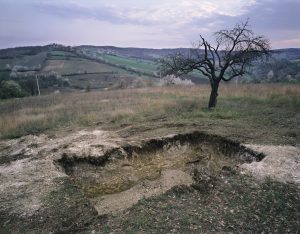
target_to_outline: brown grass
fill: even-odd
[[[296,133],[289,134],[297,137],[298,133],[296,116],[299,116],[300,96],[300,85],[293,85],[258,84],[260,85],[220,85],[218,107],[214,112],[206,109],[210,88],[206,85],[187,87],[176,86],[170,87],[134,89],[83,93],[74,93],[17,99],[0,102],[0,133],[2,138],[18,137],[24,135],[52,130],[57,133],[66,128],[76,129],[78,128],[97,127],[118,129],[123,126],[154,125],[162,126],[166,123],[179,124],[200,124],[204,127],[217,122],[218,127],[224,127],[224,133],[229,122],[242,129],[244,121],[251,121],[247,124],[254,124],[256,128],[261,124],[265,125],[269,120],[275,122],[290,123],[284,126],[285,131],[296,131]]]

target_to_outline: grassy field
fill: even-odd
[[[108,62],[113,64],[117,64],[137,69],[139,71],[152,73],[150,72],[156,72],[157,70],[157,66],[154,62],[150,61],[143,60],[141,59],[137,59],[125,57],[118,56],[112,55],[104,54],[100,56],[100,58]]]
[[[151,78],[144,76],[138,78],[133,74],[120,75],[119,73],[115,72],[110,73],[110,72],[105,73],[89,74],[82,74],[78,75],[66,76],[69,80],[71,87],[79,89],[84,90],[88,87],[93,90],[98,89],[114,89],[130,87],[145,87],[153,84],[153,80]]]
[[[128,73],[127,71],[108,65],[99,63],[85,59],[75,60],[71,59],[73,60],[50,60],[46,61],[46,62],[42,71],[42,72],[53,71],[54,71],[60,74],[80,73],[89,72],[87,73],[104,72],[117,72],[120,74],[124,74]]]
[[[136,71],[150,73],[148,74],[159,71],[158,70],[158,65],[156,62],[149,60],[138,58],[138,59],[133,57],[117,55],[113,54],[115,55],[104,53],[99,53],[97,48],[89,48],[88,50],[96,54],[98,58],[110,64],[114,64],[119,65],[124,67],[136,69]]]
[[[53,71],[57,72],[57,73],[67,77],[72,88],[83,89],[89,86],[93,89],[102,89],[107,88],[111,89],[120,86],[122,86],[122,82],[128,85],[132,85],[135,87],[141,87],[138,85],[134,85],[135,80],[141,79],[143,81],[140,83],[151,81],[151,78],[145,75],[137,75],[136,73],[120,68],[106,64],[93,61],[77,57],[66,60],[62,57],[59,59],[53,59],[58,56],[46,61],[41,72],[41,73]]]
[[[77,57],[75,54],[70,52],[57,50],[52,50],[54,51],[50,51],[49,54],[51,56],[63,56],[61,57],[75,56]]]
[[[49,51],[47,56],[47,60],[63,60],[82,61],[83,59],[79,57],[75,54],[71,52],[56,50],[52,50],[54,51]]]
[[[19,137],[28,134],[47,132],[58,134],[83,128],[97,128],[118,130],[121,135],[144,135],[151,136],[191,130],[195,129],[225,136],[245,142],[251,142],[285,144],[295,145],[299,140],[300,133],[299,129],[300,111],[300,85],[273,85],[269,84],[259,85],[226,85],[222,84],[220,90],[217,108],[213,111],[206,109],[210,89],[207,85],[187,87],[176,86],[172,87],[135,89],[82,93],[75,93],[60,95],[52,95],[9,100],[0,102],[0,126],[1,138]]]
[[[41,52],[35,55],[30,55],[32,56],[27,55],[15,58],[7,59],[0,59],[0,69],[4,69],[6,68],[6,64],[8,64],[12,67],[15,65],[27,66],[30,67],[40,65],[42,65],[43,61],[46,59],[47,53],[48,52]]]

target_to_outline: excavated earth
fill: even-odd
[[[3,233],[80,232],[92,225],[103,215],[116,214],[125,210],[135,204],[141,199],[161,194],[178,185],[192,185],[194,173],[204,168],[215,172],[232,168],[238,171],[252,175],[260,179],[270,178],[286,183],[300,184],[300,169],[299,165],[300,157],[299,148],[288,146],[271,146],[245,145],[217,136],[196,132],[186,134],[172,135],[154,139],[123,139],[113,132],[96,130],[91,132],[83,131],[71,134],[67,137],[53,138],[45,135],[33,136],[26,136],[19,139],[4,141],[0,142],[0,229]]]

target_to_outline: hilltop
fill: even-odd
[[[208,85],[156,87],[149,88],[67,93],[60,95],[45,95],[0,101],[0,189],[0,228],[3,233],[168,233],[191,233],[240,232],[259,233],[263,232],[296,233],[299,228],[299,211],[300,159],[299,140],[300,86],[288,84],[240,84],[238,90],[234,84],[220,86],[220,96],[217,108],[211,111],[206,108],[210,89]]]

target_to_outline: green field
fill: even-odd
[[[49,60],[74,60],[81,61],[82,59],[75,54],[71,52],[58,50],[53,50],[48,53],[47,58]]]
[[[152,73],[157,71],[157,63],[156,65],[153,61],[138,59],[131,58],[118,56],[105,54],[100,55],[98,56],[105,61],[109,62],[107,63],[118,64],[124,66],[133,68],[139,71],[144,72]]]
[[[75,56],[77,57],[75,54],[70,52],[58,50],[52,50],[54,51],[50,51],[49,54],[51,56],[66,56],[64,57],[71,56]]]

